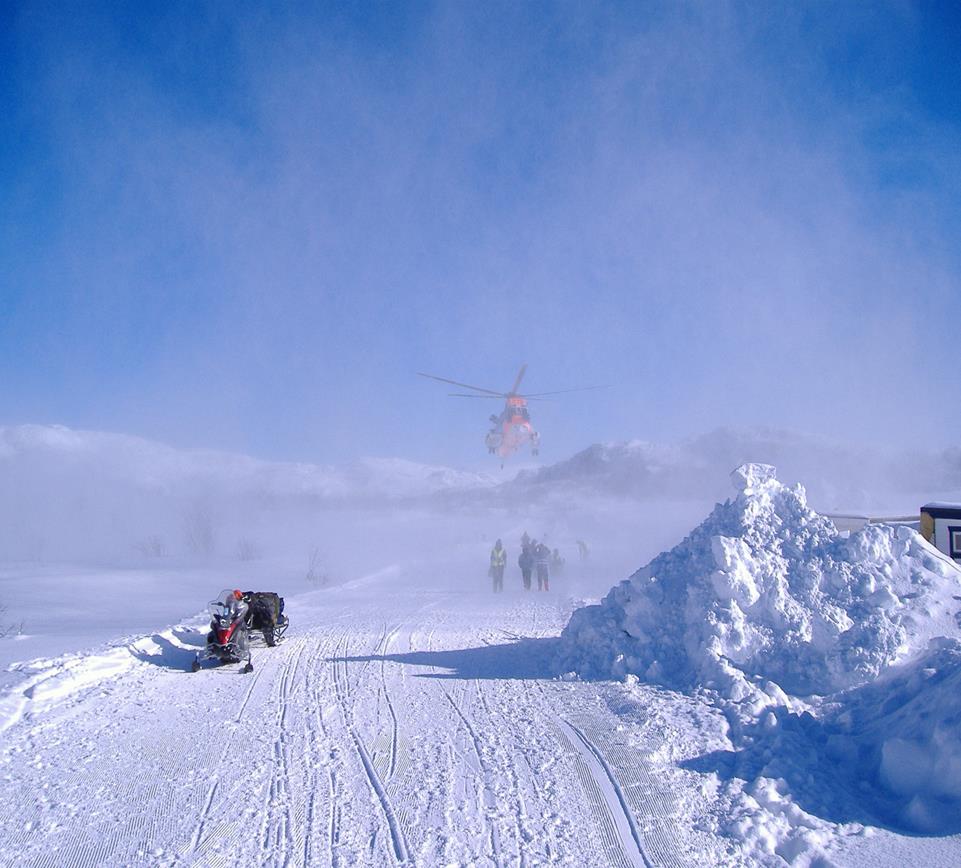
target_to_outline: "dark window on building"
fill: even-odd
[[[949,542],[949,552],[951,557],[957,560],[961,560],[961,527],[955,526],[948,526]]]

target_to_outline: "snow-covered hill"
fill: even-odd
[[[810,436],[785,431],[720,429],[676,444],[661,444],[638,440],[594,444],[565,460],[533,470],[521,470],[513,480],[500,483],[494,475],[414,462],[399,458],[363,458],[343,466],[267,461],[236,453],[196,449],[177,449],[158,442],[124,434],[75,430],[60,426],[25,425],[0,428],[0,475],[21,482],[91,477],[167,494],[191,492],[202,486],[222,493],[270,498],[314,498],[321,500],[406,499],[445,493],[477,493],[486,489],[499,498],[565,496],[573,491],[639,500],[713,499],[723,497],[730,468],[749,462],[776,464],[784,481],[803,480],[809,496],[823,510],[872,508],[907,494],[949,494],[961,491],[961,452],[894,454],[846,446]]]
[[[204,485],[226,493],[278,497],[313,497],[322,499],[395,498],[416,497],[451,488],[468,488],[492,485],[495,480],[484,475],[392,458],[365,458],[341,467],[300,463],[263,461],[241,454],[210,450],[183,450],[138,437],[113,433],[75,430],[60,426],[26,425],[0,428],[0,473],[23,472],[49,478],[70,477],[78,473],[167,493]]]
[[[777,461],[786,480],[804,479],[811,500],[821,511],[911,513],[925,500],[958,497],[961,461],[957,455],[887,455],[866,449],[858,450],[787,432],[718,430],[678,444],[664,445],[638,441],[594,445],[564,461],[535,470],[523,470],[506,483],[488,474],[417,463],[398,458],[365,458],[343,466],[268,461],[229,452],[181,449],[123,434],[73,430],[60,426],[0,427],[0,560],[105,557],[114,564],[119,553],[143,548],[181,555],[196,549],[227,551],[247,546],[250,537],[278,540],[298,534],[297,546],[314,532],[318,515],[336,509],[381,509],[412,505],[438,512],[507,511],[557,537],[598,539],[629,516],[660,516],[645,523],[648,534],[658,537],[656,552],[692,517],[725,496],[729,468],[745,461]],[[626,541],[620,538],[606,542],[608,551]],[[682,525],[667,519],[668,514],[685,517]],[[637,557],[636,540],[631,540],[629,555]]]
[[[774,464],[786,482],[803,481],[811,501],[823,511],[895,511],[918,506],[914,501],[937,492],[956,495],[961,489],[961,456],[954,451],[897,453],[862,447],[857,448],[798,433],[771,429],[735,430],[723,428],[671,445],[635,440],[592,445],[567,460],[535,470],[522,472],[510,486],[531,496],[568,496],[572,491],[601,493],[636,500],[724,499],[727,488],[727,475],[732,468],[749,462]]]
[[[494,480],[485,475],[396,459],[363,459],[341,467],[265,461],[238,454],[206,450],[185,450],[122,434],[73,430],[60,426],[23,426],[0,428],[0,560],[96,559],[110,564],[141,549],[169,555],[227,553],[243,547],[253,554],[266,537],[275,540],[298,529],[303,537],[318,525],[318,514],[332,509],[391,506],[452,490],[469,491],[494,485]]]

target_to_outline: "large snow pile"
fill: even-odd
[[[931,637],[956,632],[957,595],[961,589],[958,569],[908,527],[870,525],[848,537],[807,506],[804,488],[782,486],[770,465],[748,464],[731,474],[738,491],[737,497],[717,506],[707,519],[673,550],[662,554],[612,590],[600,604],[575,611],[563,635],[568,665],[585,675],[602,677],[631,675],[672,686],[702,686],[715,689],[726,699],[744,701],[754,708],[787,701],[784,694],[824,694],[868,682],[884,668],[924,648]]]
[[[770,465],[748,464],[731,474],[739,494],[716,508],[688,537],[611,590],[600,604],[575,611],[562,636],[564,665],[588,677],[639,678],[695,693],[724,712],[730,749],[708,753],[684,763],[685,768],[714,775],[725,819],[717,825],[763,862],[780,858],[812,864],[825,855],[824,847],[868,823],[930,834],[958,833],[961,823],[961,570],[907,526],[870,525],[849,536],[807,506],[804,488],[781,485]]]

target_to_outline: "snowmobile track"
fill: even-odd
[[[498,751],[495,743],[495,757],[502,759],[499,770],[502,776],[501,780],[506,780],[510,785],[511,792],[507,802],[513,806],[513,828],[516,846],[518,865],[522,868],[526,865],[525,846],[526,835],[524,828],[526,818],[526,809],[518,775],[514,764],[517,757],[510,751]],[[487,719],[488,731],[496,731],[495,718],[488,701],[487,694],[481,682],[476,680],[473,683],[479,697]],[[510,747],[514,747],[512,738]]]
[[[603,755],[582,730],[563,718],[558,718],[559,727],[569,736],[571,744],[583,757],[590,776],[594,779],[605,802],[615,827],[622,852],[628,864],[645,868],[655,868],[645,854],[641,837],[621,787]]]
[[[264,825],[261,838],[262,844],[263,863],[272,856],[281,864],[287,864],[290,852],[296,845],[294,834],[295,823],[292,814],[292,801],[287,722],[297,672],[306,647],[306,639],[302,636],[296,643],[296,650],[287,652],[277,683],[276,697],[274,704],[278,711],[275,729],[276,734],[271,749],[273,773],[269,784],[266,810],[263,811]],[[302,824],[296,824],[296,828],[302,828]]]
[[[254,691],[261,675],[261,669],[259,668],[255,670],[255,671],[250,685],[243,700],[238,709],[235,719],[235,723],[239,723]]]
[[[481,748],[481,742],[474,728],[467,717],[448,691],[444,690],[445,695],[467,732],[482,773],[482,792],[484,812],[488,826],[492,854],[495,864],[501,864],[501,844],[496,822],[491,819],[496,804],[496,800],[491,782],[491,775]]]
[[[309,711],[303,715],[305,756],[314,758],[306,767],[306,799],[303,847],[303,866],[314,865],[314,838],[316,833],[317,815],[323,806],[319,790],[318,760],[330,740],[324,717],[324,696],[318,683],[319,673],[315,667],[308,665],[305,669],[305,690]],[[332,770],[327,766],[325,777],[328,801],[332,806],[334,799]],[[334,864],[332,848],[332,830],[328,824],[328,864]],[[318,638],[315,648],[319,648],[322,641]]]
[[[335,660],[332,667],[335,689],[341,704],[346,730],[350,737],[365,773],[369,785],[379,803],[390,833],[391,845],[396,861],[402,863],[408,861],[408,848],[403,832],[398,822],[390,800],[368,752],[355,728],[353,720],[353,708],[350,702],[351,694],[348,684],[348,658],[347,649],[349,636],[345,634],[339,660]],[[381,648],[386,638],[386,629],[374,647]],[[366,671],[366,665],[362,671]]]
[[[379,800],[389,828],[392,846],[397,861],[402,863],[408,861],[408,849],[403,833],[398,823],[388,796],[374,768],[367,750],[357,735],[351,731],[354,742],[361,759],[370,784]]]
[[[387,776],[388,781],[392,779],[396,771],[398,738],[398,721],[396,712],[391,698],[386,676],[386,662],[381,660],[381,679],[383,686],[385,700],[391,721],[392,730],[390,743],[389,762]],[[384,657],[389,651],[390,646],[400,629],[400,625],[393,631],[384,644],[382,653]]]
[[[385,623],[382,600],[323,598],[323,603],[304,607],[299,635],[257,655],[251,676],[223,669],[188,676],[169,668],[144,664],[66,704],[13,725],[0,748],[0,792],[35,794],[18,817],[0,817],[0,835],[24,865],[70,866],[132,865],[154,868],[212,868],[388,865],[618,866],[679,865],[693,850],[674,820],[685,816],[655,762],[644,761],[660,747],[656,735],[640,746],[610,731],[613,718],[601,686],[515,678],[497,671],[500,644],[558,631],[561,614],[554,603],[501,599],[488,609],[478,596],[417,594],[415,588]],[[481,677],[464,676],[460,667],[494,661]]]
[[[219,783],[219,779],[215,779],[211,784],[196,828],[190,842],[189,849],[192,853],[197,851],[201,842],[206,823],[210,813]]]

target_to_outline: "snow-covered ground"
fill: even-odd
[[[504,594],[439,589],[416,574],[396,567],[335,587],[287,597],[291,627],[285,644],[254,649],[255,672],[246,676],[235,666],[187,672],[205,626],[201,617],[110,648],[18,665],[1,704],[0,797],[15,808],[0,815],[7,865],[461,865],[673,865],[828,864],[851,865],[951,864],[961,858],[961,837],[910,837],[872,824],[861,814],[822,816],[797,788],[802,779],[736,778],[738,760],[729,718],[709,697],[636,681],[575,680],[558,670],[559,637],[574,604],[565,592],[524,594],[513,580]],[[779,749],[791,751],[789,766],[803,760],[803,722],[782,733]],[[810,766],[809,774],[824,775],[824,763]]]
[[[8,518],[24,503],[22,532],[47,530],[50,546],[0,561],[0,627],[23,624],[0,643],[0,834],[4,864],[45,865],[840,865],[961,865],[961,626],[961,573],[906,527],[870,526],[849,536],[810,510],[802,490],[779,484],[764,467],[734,476],[740,490],[712,510],[707,493],[720,469],[707,463],[685,476],[682,457],[652,456],[648,444],[597,447],[563,465],[504,484],[399,462],[367,462],[361,497],[291,494],[289,479],[266,493],[241,457],[190,457],[188,473],[174,450],[55,429],[7,429],[0,463]],[[285,644],[255,649],[251,676],[232,667],[186,671],[205,631],[204,603],[225,586],[284,593],[292,625]],[[523,593],[516,566],[517,541],[524,530],[560,549],[568,564],[547,594]],[[486,554],[498,535],[510,551],[506,593],[489,593]],[[56,521],[80,516],[96,546],[76,546]],[[652,498],[648,472],[659,460],[671,497]],[[212,536],[205,551],[184,544],[206,517]],[[152,526],[163,530],[163,551],[136,544]],[[59,545],[77,555],[70,562],[50,555]]]
[[[701,860],[736,865],[736,851],[694,822],[706,802],[697,776],[648,757],[666,749],[666,734],[644,725],[652,711],[622,686],[567,682],[551,677],[557,637],[570,608],[556,595],[436,591],[406,573],[392,572],[287,599],[291,630],[284,645],[255,650],[255,673],[244,677],[235,665],[191,674],[186,669],[202,634],[185,625],[100,653],[31,664],[3,703],[6,727],[0,758],[0,794],[18,807],[0,816],[3,849],[23,865],[272,865],[449,864],[600,865],[694,864]]]

